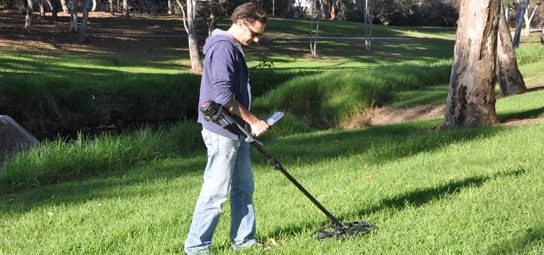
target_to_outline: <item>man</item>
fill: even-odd
[[[204,119],[203,114],[199,111],[198,122],[203,125],[202,136],[208,152],[208,161],[204,175],[204,183],[196,205],[190,230],[185,243],[185,254],[208,254],[212,241],[212,237],[220,216],[222,204],[227,200],[228,192],[230,185],[231,221],[230,237],[233,242],[233,248],[238,249],[259,245],[255,239],[255,216],[253,206],[253,197],[254,183],[250,158],[250,147],[241,136],[230,130],[224,129]],[[252,42],[258,42],[265,28],[267,17],[265,11],[256,4],[250,2],[237,6],[232,15],[232,24],[228,31],[216,29],[204,44],[205,64],[201,82],[199,105],[207,101],[212,100],[225,106],[242,126],[250,125],[252,132],[258,136],[269,129],[266,122],[255,117],[250,111],[251,98],[248,71],[244,54],[240,45],[248,45]]]

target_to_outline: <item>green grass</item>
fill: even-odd
[[[376,27],[374,31],[399,35],[435,33],[435,38],[404,41],[374,41],[374,53],[364,53],[359,41],[321,41],[318,46],[319,59],[305,58],[307,41],[263,41],[262,46],[247,49],[250,67],[256,66],[264,56],[272,60],[276,69],[252,70],[252,83],[257,96],[254,105],[260,116],[284,108],[288,114],[263,139],[265,146],[303,186],[341,221],[365,220],[378,226],[370,235],[343,241],[320,242],[308,237],[313,231],[330,223],[326,217],[255,151],[252,158],[257,190],[255,194],[259,241],[272,246],[271,254],[540,254],[544,251],[544,177],[541,170],[543,145],[538,138],[544,135],[543,124],[508,127],[467,128],[443,131],[430,131],[442,123],[437,119],[350,130],[315,131],[303,120],[311,113],[318,120],[339,121],[369,105],[383,103],[399,108],[443,103],[447,94],[448,71],[453,51],[452,32],[447,29]],[[181,254],[207,161],[196,123],[185,122],[159,129],[147,128],[116,135],[80,136],[72,141],[58,139],[46,142],[40,147],[7,162],[0,172],[0,254]],[[140,109],[163,113],[168,106],[161,99],[176,103],[178,84],[193,84],[198,76],[186,74],[187,60],[178,60],[187,52],[173,42],[150,43],[144,40],[134,44],[127,42],[125,50],[144,49],[137,54],[116,55],[114,50],[94,45],[82,47],[87,53],[70,53],[61,49],[41,52],[34,50],[19,51],[8,47],[0,50],[0,84],[19,84],[10,89],[23,100],[26,93],[52,93],[49,98],[61,98],[66,105],[76,105],[91,91],[111,95],[124,95]],[[544,91],[538,91],[497,99],[498,120],[544,117]],[[528,85],[543,85],[541,49],[535,46],[520,47],[516,54],[525,61],[520,66]],[[214,252],[218,254],[239,254],[229,249],[230,206],[225,202],[222,219],[214,235]],[[308,24],[300,21],[290,25],[283,19],[274,19],[267,30],[271,33],[299,33]],[[330,27],[325,21],[323,31],[330,34],[357,33],[359,24],[342,22]],[[173,29],[170,23],[149,24],[161,33]],[[240,254],[262,254],[259,250],[246,250]],[[177,104],[190,103],[188,89],[187,96]],[[154,90],[159,87],[170,89],[159,93]],[[31,98],[28,105],[38,105]],[[101,27],[96,21],[92,29]]]
[[[345,131],[336,130],[295,135],[267,141],[264,146],[328,209],[342,221],[364,220],[378,226],[370,235],[343,241],[320,242],[309,237],[311,231],[331,223],[287,179],[267,165],[262,156],[255,152],[253,157],[256,182],[255,205],[257,211],[258,239],[263,242],[271,238],[278,242],[267,254],[355,254],[368,253],[391,254],[443,254],[460,253],[483,254],[541,254],[544,250],[542,211],[544,192],[541,153],[544,147],[534,139],[543,135],[543,124],[507,128],[503,127],[474,128],[429,132],[429,128],[440,124],[439,119]],[[199,151],[195,156],[157,160],[119,172],[109,172],[90,178],[0,196],[1,254],[27,254],[37,250],[43,254],[101,254],[177,254],[182,252],[184,240],[190,224],[192,211],[202,182],[201,172],[206,163],[204,151]],[[544,91],[537,92],[500,99],[497,104],[499,115],[513,111],[530,98],[533,103],[521,112],[544,108]],[[214,237],[214,251],[219,254],[238,254],[231,250],[228,238],[230,210],[227,202],[223,208],[224,213]],[[241,254],[262,254],[257,250],[247,250]]]

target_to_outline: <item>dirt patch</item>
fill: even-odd
[[[403,109],[395,109],[386,106],[373,109],[362,113],[352,118],[346,122],[341,126],[345,129],[353,129],[368,126],[385,125],[403,122],[406,121],[413,121],[417,120],[442,118],[445,112],[446,104],[441,105],[426,105]],[[544,117],[536,117],[538,118],[520,119],[514,119],[502,120],[498,125],[505,126],[513,126],[535,124],[544,121]],[[535,85],[527,88],[527,93],[544,89],[544,85]],[[495,96],[498,98],[503,97],[499,94]],[[439,130],[438,126],[432,130]]]
[[[445,111],[445,105],[425,105],[423,106],[417,106],[412,108],[402,109],[395,109],[386,106],[373,109],[362,113],[343,124],[343,129],[352,129],[367,126],[385,125],[409,121],[428,119],[434,119],[442,117]]]

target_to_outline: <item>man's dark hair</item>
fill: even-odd
[[[264,24],[266,24],[268,20],[267,14],[264,9],[260,6],[252,2],[248,2],[243,4],[236,7],[232,14],[231,19],[234,25],[239,19],[246,23],[253,24],[257,21],[259,21]]]

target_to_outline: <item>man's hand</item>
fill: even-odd
[[[252,132],[253,133],[258,137],[259,136],[263,133],[267,131],[269,128],[269,126],[265,121],[258,119],[257,120],[254,124],[250,124]]]
[[[263,133],[267,131],[269,128],[268,124],[264,121],[259,119],[245,108],[241,105],[239,105],[233,112],[237,115],[250,125],[253,133],[256,135],[254,136],[259,136]]]

